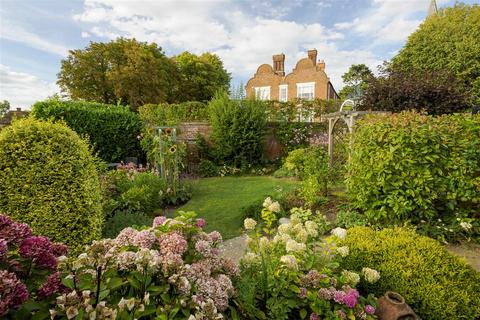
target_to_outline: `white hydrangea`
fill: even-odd
[[[340,253],[340,256],[344,257],[348,256],[349,252],[349,248],[346,246],[341,246],[343,247],[338,247],[336,250],[339,255]]]
[[[283,255],[285,256],[281,256],[280,261],[287,266],[287,268],[294,270],[298,269],[297,260],[294,255]]]
[[[269,243],[269,239],[266,237],[264,236],[260,238],[259,243],[260,248],[263,249],[267,247],[268,247]]]
[[[289,252],[300,252],[305,250],[306,249],[306,245],[303,243],[299,243],[296,241],[292,239],[291,239],[286,242],[286,251]]]
[[[351,286],[354,287],[358,284],[360,280],[360,276],[358,273],[351,271],[344,270],[341,274],[345,277],[346,282]]]
[[[282,235],[283,234],[288,234],[289,231],[291,227],[290,224],[281,224],[278,228],[277,230],[278,234]]]
[[[305,223],[305,227],[309,235],[316,237],[318,234],[318,226],[315,222],[311,221],[306,221]]]
[[[275,201],[276,202],[271,203],[267,208],[269,211],[277,213],[281,211],[281,208],[279,203]]]
[[[295,237],[298,242],[302,243],[306,243],[308,239],[308,231],[303,228],[297,232],[296,237]]]
[[[469,223],[464,221],[465,222],[461,222],[460,225],[465,231],[469,231],[472,227],[472,224]]]
[[[337,227],[331,231],[332,235],[336,236],[337,237],[342,240],[346,238],[347,234],[347,230],[342,228]]]
[[[362,269],[362,273],[366,281],[370,283],[374,283],[378,281],[380,278],[380,274],[377,270],[365,267]]]
[[[255,261],[257,257],[257,255],[255,253],[249,252],[244,255],[243,260],[247,263],[251,263]]]
[[[263,205],[263,207],[266,208],[268,208],[273,202],[271,198],[269,197],[268,197],[264,200]]]
[[[246,230],[251,230],[255,229],[255,228],[257,224],[257,223],[254,219],[248,218],[244,220],[244,226]]]

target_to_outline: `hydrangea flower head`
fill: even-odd
[[[255,229],[257,223],[254,219],[248,218],[244,220],[244,226],[246,230],[251,230]]]
[[[331,231],[332,235],[336,236],[337,237],[342,240],[346,238],[347,234],[347,230],[342,228],[337,227]]]
[[[380,273],[376,270],[369,268],[366,267],[362,269],[362,272],[364,276],[366,281],[373,284],[373,283],[377,282],[380,278]]]
[[[348,256],[349,252],[349,248],[346,246],[341,246],[343,247],[338,247],[336,250],[338,254],[340,254],[341,257],[345,257]]]

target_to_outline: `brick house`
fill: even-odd
[[[284,54],[273,55],[273,67],[268,64],[263,64],[259,66],[253,77],[247,82],[246,89],[247,98],[256,95],[259,99],[266,100],[291,101],[299,98],[308,100],[319,99],[327,100],[330,99],[339,99],[339,97],[325,72],[325,62],[321,60],[317,62],[317,49],[308,50],[308,57],[299,60],[291,73],[285,75],[284,64],[285,58]]]

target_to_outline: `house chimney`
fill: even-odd
[[[283,53],[281,54],[273,55],[273,68],[275,73],[279,75],[284,76],[285,75],[284,68],[285,55]]]
[[[321,70],[325,70],[325,64],[324,60],[320,60],[318,63],[318,69]]]
[[[315,49],[311,49],[313,50],[308,50],[308,57],[311,61],[312,60],[314,66],[316,66],[317,60],[317,50]]]

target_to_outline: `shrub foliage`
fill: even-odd
[[[15,122],[0,133],[0,199],[0,210],[8,214],[12,219],[28,223],[35,234],[40,234],[50,237],[53,241],[62,242],[66,244],[75,251],[100,236],[103,219],[100,204],[101,195],[98,177],[93,158],[86,143],[74,132],[63,124],[40,121],[32,119],[23,119]]]
[[[121,162],[125,157],[134,156],[141,156],[141,149],[137,137],[141,131],[142,125],[138,115],[130,111],[127,107],[80,101],[71,101],[48,100],[37,102],[33,107],[32,112],[33,116],[38,119],[53,119],[57,120],[62,119],[71,128],[79,134],[88,137],[94,149],[102,159],[108,162]]]
[[[458,258],[450,254],[436,241],[427,237],[421,236],[412,231],[400,228],[375,231],[367,227],[356,227],[349,230],[346,239],[341,244],[349,247],[350,254],[342,260],[342,267],[354,270],[360,270],[365,266],[378,270],[382,276],[379,282],[364,287],[370,292],[382,295],[389,289],[400,293],[413,308],[422,319],[438,320],[443,319],[477,319],[480,315],[480,300],[478,296],[480,289],[480,274]]]
[[[417,222],[421,219],[428,220],[437,216],[440,212],[444,215],[459,213],[471,214],[480,208],[480,115],[459,114],[447,116],[433,117],[411,111],[387,116],[373,116],[360,121],[356,127],[348,169],[347,185],[355,205],[366,213],[369,218],[379,221],[403,221],[409,219]]]
[[[226,92],[219,92],[211,101],[208,106],[209,110],[210,120],[212,127],[212,139],[214,143],[215,154],[219,161],[231,165],[239,167],[246,163],[254,165],[260,163],[263,157],[263,145],[266,128],[266,110],[265,105],[262,101],[251,99],[243,100],[231,99]]]

